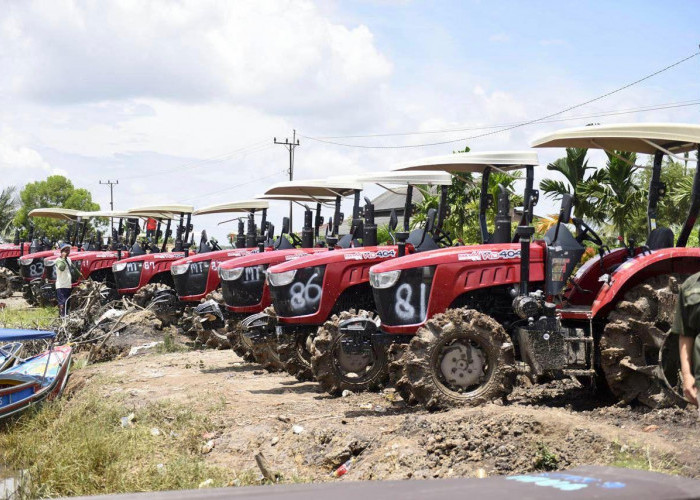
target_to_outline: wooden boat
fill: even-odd
[[[14,415],[46,400],[53,399],[61,394],[67,382],[72,352],[72,348],[68,346],[56,346],[40,354],[19,362],[14,366],[0,373],[0,420]],[[0,329],[0,340],[13,339],[31,340],[44,338],[53,338],[54,332],[10,330]]]
[[[23,344],[19,342],[10,342],[12,343],[0,344],[0,373],[14,365],[19,358],[23,349]]]

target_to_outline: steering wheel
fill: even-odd
[[[439,229],[434,232],[434,240],[437,245],[440,246],[450,247],[453,246],[453,242],[448,232],[441,230],[443,229]]]
[[[581,244],[585,241],[588,241],[600,247],[604,246],[602,239],[600,237],[587,223],[580,219],[572,216],[572,221],[576,227],[578,234],[575,238],[577,242]]]

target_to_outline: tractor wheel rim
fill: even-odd
[[[458,339],[438,347],[438,354],[434,361],[435,371],[441,384],[447,389],[460,394],[471,393],[477,391],[489,377],[490,370],[484,350],[479,344],[469,339]]]

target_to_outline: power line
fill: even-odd
[[[132,179],[144,178],[154,176],[170,173],[180,170],[200,167],[211,163],[215,163],[228,160],[240,155],[253,154],[264,150],[270,147],[266,140],[260,140],[224,154],[190,162],[182,165],[154,172],[126,177],[127,180]]]
[[[314,137],[314,139],[337,139],[360,138],[372,138],[402,136],[419,135],[444,134],[459,132],[485,130],[496,129],[516,125],[523,122],[509,122],[499,124],[456,128],[406,132],[368,134],[337,136],[330,136]],[[700,100],[688,100],[640,107],[613,111],[603,111],[594,113],[540,121],[537,123],[548,123],[568,121],[591,118],[620,115],[693,106],[700,105]]]
[[[683,63],[700,55],[700,50],[686,57],[620,87],[591,99],[568,107],[553,113],[537,118],[495,130],[457,139],[420,144],[393,146],[374,146],[351,144],[311,137],[300,134],[304,138],[315,141],[340,146],[367,149],[395,149],[416,148],[450,144],[472,140],[501,133],[543,121],[598,101],[620,92],[649,79],[673,68]]]
[[[279,175],[282,173],[286,173],[286,169],[281,171],[277,171],[266,176],[261,177],[257,178],[241,183],[234,185],[232,185],[222,189],[206,193],[190,198],[183,200],[184,201],[194,201],[202,198],[208,196],[231,190],[242,186],[263,180]]]
[[[292,181],[293,179],[294,167],[294,155],[296,147],[300,146],[300,143],[298,139],[296,139],[296,130],[293,130],[293,138],[291,142],[286,137],[284,142],[277,140],[275,136],[273,139],[273,144],[278,145],[283,145],[289,152],[289,170],[288,168],[289,180]],[[291,200],[289,203],[289,227],[293,229],[293,204]]]

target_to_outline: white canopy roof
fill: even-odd
[[[58,219],[69,220],[74,220],[83,215],[80,214],[85,213],[78,210],[54,207],[55,208],[38,208],[33,210],[28,213],[28,216],[33,217],[41,217]]]
[[[224,213],[249,212],[256,210],[268,209],[269,205],[268,201],[256,199],[252,199],[250,200],[246,200],[235,202],[229,202],[213,205],[195,210],[192,214],[197,215]]]
[[[459,153],[413,160],[396,165],[392,170],[404,170],[443,171],[455,173],[481,173],[488,167],[495,167],[501,170],[511,170],[523,168],[527,166],[534,166],[539,164],[538,155],[533,151],[495,151],[491,152],[479,152]]]
[[[307,196],[311,198],[324,197],[347,196],[351,194],[356,190],[362,190],[362,183],[350,178],[337,178],[335,179],[322,179],[308,180],[288,181],[275,184],[266,191],[264,195],[300,195]]]
[[[589,126],[564,129],[542,137],[533,142],[533,147],[573,147],[623,151],[650,154],[654,154],[658,149],[655,145],[659,146],[673,153],[680,153],[695,149],[700,142],[700,125],[667,123],[637,123],[633,124],[618,124]]]
[[[109,218],[143,218],[168,219],[173,217],[173,213],[164,213],[149,211],[114,211],[107,210],[103,211],[80,212],[79,216],[83,218],[94,218],[98,217]]]
[[[334,197],[327,196],[311,197],[304,195],[268,195],[264,194],[262,195],[257,195],[255,198],[263,200],[290,201],[296,201],[301,203],[308,202],[330,202],[334,201]]]
[[[126,211],[130,214],[145,213],[157,213],[165,215],[175,215],[183,213],[188,214],[194,212],[194,207],[190,205],[170,204],[172,205],[165,204],[163,205],[157,205],[133,208]]]
[[[452,185],[452,177],[448,172],[440,171],[418,171],[412,170],[410,171],[389,171],[363,175],[358,176],[358,180],[364,183],[368,183],[400,185]]]

